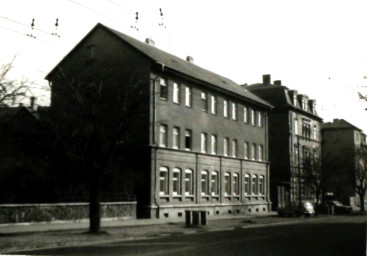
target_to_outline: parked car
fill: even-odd
[[[343,205],[341,202],[334,200],[328,200],[326,201],[325,201],[320,205],[319,212],[321,212],[329,214],[348,214],[352,211],[352,207],[350,206]]]
[[[291,216],[296,215],[294,216],[299,216],[303,215],[307,217],[310,216],[314,215],[315,213],[313,205],[309,202],[307,201],[302,203],[301,208],[298,203],[289,203],[284,207],[280,207],[277,209],[277,213],[281,216]]]

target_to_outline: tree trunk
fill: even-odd
[[[98,175],[94,175],[90,178],[89,191],[89,219],[90,223],[89,230],[90,233],[96,234],[100,232],[100,180]]]
[[[364,202],[365,190],[363,193],[359,194],[360,202],[360,212],[364,212],[365,210]]]

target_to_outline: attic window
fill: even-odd
[[[91,45],[87,46],[87,60],[95,60],[96,55],[95,52],[95,47],[94,45]]]

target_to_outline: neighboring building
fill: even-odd
[[[98,23],[82,40],[46,77],[52,85],[51,108],[61,110],[69,92],[65,88],[65,78],[76,79],[79,71],[89,69],[99,73],[103,70],[116,71],[128,69],[140,75],[140,91],[150,97],[139,105],[141,113],[132,121],[127,124],[135,128],[135,145],[139,147],[134,175],[143,177],[136,182],[134,190],[138,201],[138,217],[160,218],[165,217],[183,217],[185,209],[198,209],[207,211],[210,215],[237,213],[258,213],[267,212],[271,205],[269,197],[268,130],[268,112],[271,108],[270,104],[251,93],[242,89],[241,86],[226,78],[206,70],[194,64],[191,56],[184,60],[156,48],[150,39],[144,43]],[[92,69],[95,64],[102,68]],[[95,74],[91,72],[90,77]]]
[[[322,125],[322,155],[324,164],[326,169],[331,172],[331,176],[326,188],[326,194],[345,204],[354,206],[357,204],[358,198],[353,187],[353,179],[355,179],[356,150],[360,147],[366,146],[366,136],[361,129],[355,126],[343,119],[334,119],[333,122],[328,122]]]
[[[274,210],[288,202],[296,202],[308,200],[314,200],[314,196],[308,186],[305,186],[303,174],[303,164],[314,159],[320,159],[320,127],[322,120],[317,114],[316,109],[316,101],[308,98],[307,95],[300,94],[295,90],[291,90],[281,84],[281,80],[275,81],[272,85],[270,75],[263,75],[263,83],[242,86],[247,90],[272,104],[274,108],[269,114],[269,142],[270,180],[270,191]]]

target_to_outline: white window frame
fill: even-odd
[[[201,195],[204,196],[208,196],[209,194],[209,171],[205,170],[201,171]]]
[[[248,111],[247,107],[244,107],[243,110],[244,123],[248,123]]]
[[[178,127],[174,127],[173,130],[172,146],[175,149],[179,149],[180,147],[180,128]]]
[[[215,115],[217,112],[217,105],[216,96],[212,95],[211,98],[211,113]]]
[[[178,83],[174,82],[173,85],[173,102],[177,104],[180,104],[180,87]]]
[[[187,86],[185,86],[185,106],[188,107],[192,107],[192,91],[191,87]]]
[[[299,128],[298,119],[294,119],[294,131],[297,136],[299,133]]]
[[[201,152],[203,153],[207,153],[207,133],[201,133]]]
[[[160,147],[167,147],[167,134],[168,126],[164,124],[161,124],[160,126],[159,139],[159,143]]]
[[[256,125],[255,120],[255,111],[252,109],[250,109],[250,115],[251,121],[251,125],[255,126]]]
[[[173,196],[177,196],[181,195],[181,169],[177,168],[173,168],[172,175],[172,194]],[[175,188],[177,188],[177,191],[175,191]]]
[[[214,197],[215,196],[219,195],[219,172],[217,171],[213,171],[211,175],[211,193]]]
[[[229,116],[229,111],[228,102],[227,100],[223,100],[223,116],[226,118],[230,117]]]
[[[251,190],[251,182],[252,182],[249,174],[245,174],[244,185],[244,191],[245,195],[251,195],[252,191]]]
[[[232,101],[231,105],[232,113],[232,120],[237,120],[237,107],[236,103],[233,103]]]
[[[232,180],[233,186],[233,195],[235,196],[239,196],[240,192],[239,179],[239,174],[237,173],[233,173],[232,177],[234,178],[232,178],[233,182]]]
[[[193,180],[194,176],[193,170],[189,169],[185,169],[185,195],[188,196],[193,196],[194,192]]]
[[[163,100],[168,100],[168,85],[165,79],[161,78],[160,81],[160,99]],[[166,95],[163,95],[163,91],[164,93]],[[164,87],[164,92],[163,90]]]
[[[254,174],[253,176],[252,174],[252,194],[256,196],[257,194],[258,196],[258,175]]]
[[[257,111],[257,126],[261,128],[262,126],[262,113],[259,111]]]
[[[244,159],[249,159],[249,143],[248,142],[244,142]]]
[[[207,112],[208,110],[208,100],[207,93],[202,91],[201,94],[201,95],[202,111]]]
[[[263,149],[263,145],[258,145],[258,159],[256,160],[261,161],[265,160],[263,158],[263,153],[264,153]]]
[[[168,171],[169,171],[167,167],[160,167],[159,176],[159,192],[160,196],[164,196],[168,195],[169,188],[168,185]],[[165,175],[162,175],[163,174]]]
[[[251,145],[251,160],[256,160],[256,154],[257,156],[256,151],[256,145],[257,144],[253,143]]]
[[[230,196],[232,192],[231,176],[230,172],[225,172],[224,177],[224,196]]]
[[[265,178],[262,174],[260,177],[259,175],[259,193],[260,195],[264,195],[265,193]]]
[[[238,145],[237,141],[238,140],[234,139],[232,141],[232,157],[237,157]]]
[[[223,140],[223,155],[225,156],[229,156],[229,138],[225,137]]]
[[[215,135],[211,135],[211,154],[216,155],[217,153],[217,136]]]

